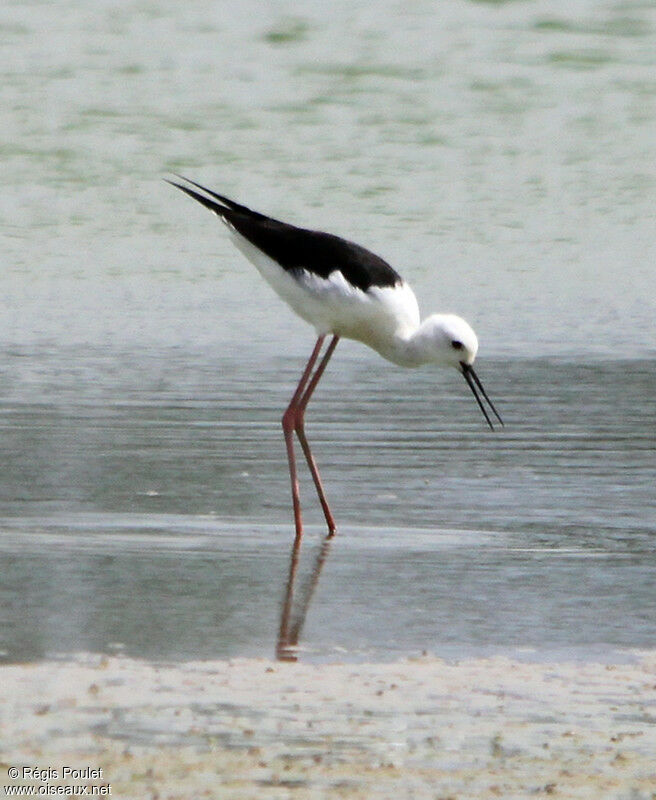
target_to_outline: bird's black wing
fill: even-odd
[[[373,286],[382,287],[395,286],[403,281],[398,273],[383,259],[360,245],[331,234],[300,228],[263,215],[190,181],[192,185],[203,191],[204,195],[180,184],[168,181],[211,210],[231,225],[236,231],[287,271],[291,272],[305,270],[325,279],[335,270],[339,270],[348,282],[364,292]]]

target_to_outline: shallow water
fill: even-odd
[[[319,390],[308,427],[338,522],[338,535],[330,544],[299,641],[304,657],[388,658],[422,650],[446,654],[526,647],[544,655],[577,655],[652,645],[656,632],[653,486],[656,478],[651,425],[656,381],[654,362],[599,362],[588,368],[557,360],[488,361],[484,374],[508,421],[506,431],[488,432],[463,381],[425,371],[408,373],[373,360],[364,366],[346,347]],[[215,358],[178,361],[174,354],[147,354],[132,392],[118,394],[99,378],[87,396],[43,397],[2,404],[3,475],[0,538],[4,657],[14,660],[81,650],[120,650],[159,659],[268,654],[274,650],[287,582],[293,534],[285,453],[278,418],[298,366],[294,358],[261,365],[259,372]],[[297,618],[323,535],[322,520],[309,476],[301,474],[307,530],[300,557],[292,615]],[[81,353],[68,355],[82,369],[86,360]]]
[[[454,310],[471,320],[481,339],[478,371],[508,424],[504,432],[489,433],[459,376],[397,369],[354,343],[341,343],[310,413],[310,431],[338,524],[299,639],[303,657],[387,658],[424,649],[445,654],[522,647],[578,654],[654,645],[656,314],[655,241],[656,6],[640,2],[376,3],[289,4],[145,2],[70,3],[6,3],[0,27],[2,74],[0,333],[0,648],[5,659],[36,659],[50,653],[116,649],[163,659],[273,653],[291,558],[290,492],[278,419],[312,345],[312,332],[282,307],[209,216],[160,180],[178,170],[277,216],[348,235],[381,253],[415,286],[423,310]],[[302,493],[308,530],[298,570],[297,604],[324,532],[308,476]]]

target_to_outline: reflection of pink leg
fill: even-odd
[[[294,541],[291,556],[289,570],[281,616],[276,648],[276,656],[278,660],[294,662],[298,660],[297,649],[299,639],[308,611],[313,596],[316,589],[323,566],[328,554],[332,538],[330,533],[324,540],[313,568],[310,580],[302,589],[302,593],[298,600],[298,611],[292,623],[292,612],[294,608],[295,587],[300,558],[301,545],[302,539],[297,537]]]
[[[304,417],[306,408],[313,393],[330,359],[339,340],[338,335],[333,337],[307,388],[301,398],[298,407],[296,418],[295,430],[297,434],[313,479],[324,514],[330,536],[334,535],[336,528],[335,522],[326,497],[317,465],[310,448],[304,429]]]
[[[302,535],[302,521],[298,481],[293,442],[293,433],[297,426],[297,419],[299,404],[313,368],[319,355],[325,336],[321,335],[317,341],[289,405],[282,418],[282,425],[286,443],[290,475],[292,491],[293,506],[295,525],[295,535],[298,540]]]
[[[289,573],[287,581],[285,597],[282,610],[276,650],[276,655],[278,660],[289,661],[297,661],[297,657],[293,650],[293,645],[297,644],[298,638],[293,642],[290,630],[291,618],[293,607],[294,589],[298,567],[301,543],[301,539],[298,535],[294,541],[291,557]]]

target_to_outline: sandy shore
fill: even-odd
[[[547,795],[570,798],[656,799],[656,653],[641,653],[629,665],[528,663],[500,658],[463,660],[455,664],[431,657],[388,664],[342,664],[312,665],[255,660],[157,665],[125,658],[83,657],[70,661],[0,667],[0,735],[2,784],[8,783],[9,767],[50,768],[58,774],[46,780],[53,785],[110,786],[112,797],[123,798],[371,798],[524,798]],[[62,779],[63,766],[103,771],[93,779]],[[45,784],[45,779],[20,775],[13,783],[36,786]]]

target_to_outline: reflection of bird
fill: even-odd
[[[295,608],[294,598],[301,547],[301,537],[296,537],[294,541],[290,560],[290,564],[281,614],[276,650],[277,659],[283,661],[298,661],[298,642],[320,575],[329,552],[332,536],[330,532],[325,538],[319,550],[308,580],[301,588],[295,615],[293,615]]]
[[[410,287],[384,260],[361,246],[331,234],[303,229],[268,217],[183,178],[202,193],[176,182],[168,181],[217,214],[227,226],[233,241],[279,295],[297,314],[316,328],[318,339],[289,405],[282,418],[291,478],[296,536],[302,535],[302,521],[293,440],[295,431],[311,472],[330,533],[335,533],[335,524],[304,429],[305,409],[340,338],[351,338],[367,344],[388,360],[402,366],[414,367],[426,364],[457,368],[466,379],[489,426],[494,428],[480,395],[487,401],[494,415],[503,423],[472,367],[478,348],[477,336],[467,322],[453,314],[434,314],[421,322],[416,298]],[[313,374],[327,334],[333,336]]]

